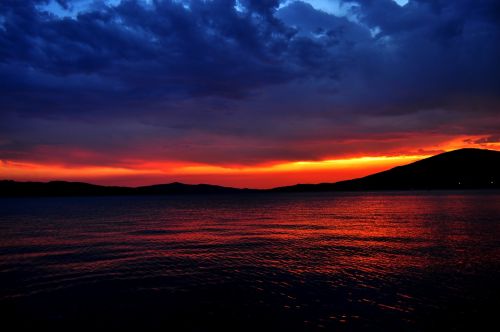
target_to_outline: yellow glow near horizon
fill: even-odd
[[[81,181],[94,183],[128,185],[132,183],[138,185],[179,181],[190,183],[207,183],[233,186],[266,187],[299,183],[335,182],[363,176],[420,160],[443,151],[449,151],[466,147],[484,148],[500,150],[500,144],[494,141],[490,142],[486,140],[484,136],[458,136],[440,143],[422,147],[422,151],[433,151],[432,154],[416,154],[356,156],[333,159],[319,160],[286,161],[256,165],[223,165],[187,163],[172,161],[136,160],[129,160],[115,166],[92,166],[72,165],[69,159],[67,164],[24,162],[0,160],[0,179],[10,179],[24,181],[41,181],[58,180]]]
[[[163,163],[139,165],[133,168],[116,167],[73,166],[10,162],[4,161],[0,163],[0,170],[2,178],[25,179],[56,179],[61,180],[69,178],[95,179],[121,176],[166,175],[212,175],[243,174],[282,173],[318,171],[330,171],[350,169],[372,168],[376,166],[390,166],[404,164],[427,157],[426,155],[414,155],[412,156],[390,156],[362,157],[342,159],[335,159],[320,161],[298,161],[262,166],[233,167],[213,165],[198,165],[164,164]]]
[[[201,165],[180,167],[173,170],[177,174],[220,174],[237,173],[245,174],[287,172],[314,171],[323,170],[330,170],[350,168],[360,168],[368,166],[373,166],[377,165],[407,163],[429,157],[428,155],[414,155],[408,156],[391,156],[361,157],[342,159],[334,159],[319,161],[298,161],[285,163],[281,163],[267,166],[239,167],[230,167],[206,165]]]

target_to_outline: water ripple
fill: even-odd
[[[81,326],[90,328],[89,322],[98,321],[111,329],[138,327],[147,329],[202,330],[315,330],[328,329],[353,331],[370,330],[463,330],[476,329],[492,320],[494,308],[499,308],[500,288],[500,193],[451,194],[447,193],[390,194],[336,194],[169,197],[2,199],[0,205],[0,307],[8,318],[29,329],[35,326],[65,329]]]

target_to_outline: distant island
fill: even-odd
[[[10,180],[0,180],[0,196],[5,197],[34,196],[100,196],[123,195],[159,195],[182,194],[224,194],[274,192],[315,192],[348,191],[419,190],[451,190],[474,189],[500,189],[500,152],[491,150],[466,148],[444,153],[409,164],[360,178],[332,183],[308,184],[299,184],[269,189],[242,189],[204,184],[192,185],[180,183],[161,184],[148,186],[134,187],[102,186],[79,182],[54,181],[46,182],[21,182]]]

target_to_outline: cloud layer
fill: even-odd
[[[0,160],[79,165],[132,166],[144,160],[204,163],[223,165],[251,165],[294,160],[318,160],[353,154],[381,154],[410,153],[422,148],[439,147],[444,141],[463,136],[486,137],[472,139],[463,144],[480,144],[500,135],[500,3],[495,0],[411,0],[404,6],[392,0],[320,1],[234,0],[152,1],[25,1],[0,1]]]

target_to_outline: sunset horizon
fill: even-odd
[[[0,0],[0,308],[2,329],[64,331],[276,332],[364,331],[483,331],[495,326],[500,297],[500,0]]]
[[[160,163],[148,162],[142,165],[137,163],[134,167],[47,165],[20,162],[14,163],[4,160],[0,165],[0,170],[4,180],[29,181],[64,181],[85,182],[98,185],[137,187],[165,183],[179,182],[189,184],[207,184],[241,188],[266,189],[302,183],[319,183],[343,181],[362,177],[427,158],[440,153],[467,148],[486,149],[500,151],[498,143],[487,143],[476,144],[468,143],[458,148],[456,144],[450,149],[444,150],[424,151],[430,154],[408,155],[388,155],[345,157],[337,159],[306,161],[293,161],[285,163],[271,163],[253,166],[243,165],[234,166],[220,165],[170,163]],[[471,138],[463,141],[470,142]],[[167,165],[164,169],[161,165]]]
[[[301,182],[331,182],[365,175],[434,154],[466,147],[500,149],[500,122],[497,111],[500,106],[496,37],[498,33],[495,18],[488,14],[489,4],[433,5],[424,1],[340,2],[336,0],[278,1],[192,1],[107,0],[99,4],[86,0],[42,0],[30,2],[4,2],[0,8],[0,42],[4,46],[0,58],[1,87],[0,140],[0,177],[18,180],[76,180],[101,184],[138,185],[175,181],[264,188]]]

